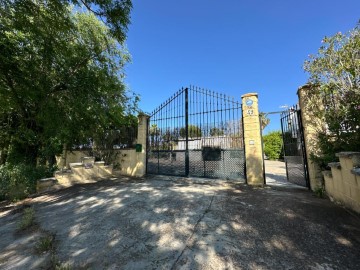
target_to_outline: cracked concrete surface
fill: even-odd
[[[56,257],[61,263],[71,265],[73,269],[267,269],[360,269],[360,218],[325,199],[316,198],[308,190],[277,186],[270,186],[263,188],[252,188],[241,183],[158,176],[141,180],[125,178],[75,186],[61,191],[45,194],[32,199],[29,203],[35,208],[37,221],[41,228],[56,235]],[[0,269],[49,269],[48,254],[37,255],[31,252],[32,248],[31,240],[39,236],[34,232],[27,235],[13,235],[14,223],[18,218],[18,214],[8,209],[0,213]]]

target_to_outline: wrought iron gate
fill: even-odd
[[[152,112],[149,120],[147,154],[147,173],[154,174],[230,179],[245,179],[245,162],[241,104],[228,96],[195,87],[181,89]]]
[[[281,117],[281,125],[283,138],[284,156],[286,167],[287,177],[288,181],[301,186],[308,187],[309,189],[309,180],[307,160],[306,153],[303,130],[300,108],[297,105],[290,108],[289,110],[282,112]]]

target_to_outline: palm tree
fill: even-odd
[[[265,127],[270,123],[270,119],[268,118],[266,113],[261,112],[259,113],[260,117],[261,128],[263,131]]]

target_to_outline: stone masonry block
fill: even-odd
[[[334,191],[334,181],[332,177],[331,172],[327,171],[325,172],[323,172],[325,185],[326,193],[327,191],[328,195],[332,195]]]
[[[349,168],[351,167],[353,168],[360,167],[360,152],[341,152],[336,154],[340,159],[346,159],[350,160],[349,164]]]
[[[360,204],[360,188],[359,188],[352,186],[350,190],[350,194],[351,192],[350,196],[353,200]]]
[[[353,167],[353,162],[351,158],[344,156],[340,156],[340,162],[341,166],[343,169],[341,170],[342,174],[343,181],[349,184],[350,185],[357,186],[356,176],[351,172],[354,166]]]
[[[340,169],[337,167],[331,167],[331,172],[333,179],[335,179],[339,181],[342,181],[342,169]]]
[[[264,183],[263,172],[263,159],[261,139],[260,124],[259,120],[258,97],[256,93],[250,93],[242,96],[243,121],[244,125],[245,150],[246,160],[246,175],[247,183],[251,185],[263,185]]]
[[[351,196],[351,192],[352,186],[347,183],[348,182],[343,181],[343,191],[344,195],[350,198]]]
[[[356,181],[356,185],[359,189],[360,187],[360,175],[358,174],[355,175]],[[359,170],[360,172],[360,169],[358,169]]]

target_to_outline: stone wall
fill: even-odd
[[[144,115],[139,115],[138,120],[139,121],[138,128],[138,136],[136,142],[137,144],[141,144],[141,151],[137,153],[135,149],[117,149],[113,150],[116,157],[113,164],[108,165],[115,165],[115,169],[113,171],[114,175],[122,175],[140,177],[144,176],[146,172],[146,147],[147,125],[148,116]],[[82,158],[89,156],[89,150],[79,150],[73,151],[65,150],[62,155],[57,157],[57,166],[61,169],[70,169],[70,163],[74,163],[81,162]]]
[[[102,179],[110,179],[113,175],[112,165],[105,165],[105,163],[101,161],[99,162],[95,162],[95,158],[88,157],[86,158],[82,158],[82,162],[69,163],[69,169],[63,169],[55,172],[54,177],[51,178],[41,179],[37,181],[37,192],[41,192],[59,189],[62,188],[69,187],[76,184],[91,183],[95,182]]]
[[[88,157],[89,155],[89,151],[87,150],[75,150],[77,151],[64,150],[64,151],[61,156],[57,156],[56,159],[57,163],[57,167],[60,169],[69,169],[70,167],[70,163],[74,163],[79,162],[81,161],[83,157]]]
[[[120,175],[140,177],[144,176],[146,172],[146,140],[147,132],[148,116],[144,115],[139,115],[138,119],[139,121],[138,127],[137,148],[139,149],[119,149],[113,150],[116,158],[113,164],[106,164],[102,161],[96,163],[94,157],[89,157],[89,151],[70,151],[64,150],[61,156],[57,157],[57,165],[59,169],[52,178],[41,179],[37,181],[37,191],[42,192],[71,186],[75,184],[84,183],[89,183],[104,179],[109,179]],[[118,168],[113,169],[113,165],[116,165],[119,164]]]
[[[353,210],[358,213],[360,213],[360,152],[342,152],[337,154],[339,158],[340,162],[329,163],[330,168],[331,166],[331,171],[327,171],[323,172],[325,183],[325,189],[330,199],[336,201]]]
[[[144,176],[146,172],[145,168],[146,164],[146,155],[144,161],[142,156],[147,154],[145,153],[140,153],[135,151],[135,149],[125,149],[120,151],[115,161],[115,165],[116,163],[120,164],[119,168],[117,168],[113,171],[114,175],[122,175],[140,177]]]

